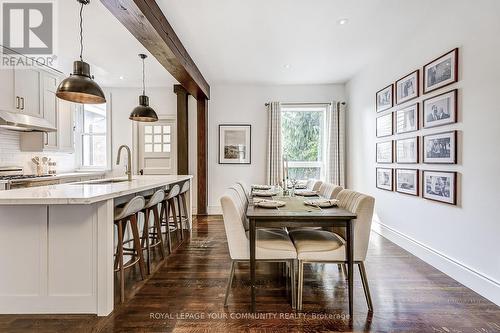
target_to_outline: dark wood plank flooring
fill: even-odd
[[[366,266],[375,309],[372,315],[368,313],[358,272],[355,277],[355,315],[351,322],[347,316],[347,297],[345,276],[338,270],[336,265],[311,265],[306,268],[304,294],[304,312],[300,314],[294,313],[288,303],[286,289],[275,264],[259,264],[257,273],[259,286],[257,297],[259,318],[251,318],[249,311],[249,286],[248,265],[240,263],[227,309],[223,307],[224,292],[230,266],[226,239],[221,216],[198,218],[191,234],[164,263],[156,266],[154,274],[146,281],[131,287],[139,279],[136,270],[127,274],[127,286],[130,291],[128,303],[118,305],[110,316],[103,318],[87,315],[0,315],[0,332],[327,332],[331,331],[356,332],[470,332],[480,333],[500,332],[500,308],[377,234],[372,235]]]

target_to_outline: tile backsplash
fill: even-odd
[[[20,152],[20,133],[0,128],[0,166],[18,166],[23,167],[25,174],[31,174],[35,173],[35,167],[31,160],[32,157],[37,156],[46,156],[51,158],[57,162],[57,173],[70,172],[74,171],[76,168],[76,158],[74,153],[50,152]]]

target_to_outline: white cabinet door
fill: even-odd
[[[73,152],[74,150],[74,122],[75,104],[62,100],[58,100],[58,132],[59,150]]]
[[[16,68],[14,72],[14,86],[15,96],[20,97],[20,101],[19,112],[39,117],[43,117],[43,108],[41,104],[41,99],[43,95],[42,82],[42,72],[36,69],[30,68]]]
[[[44,119],[50,122],[50,124],[57,128],[59,132],[58,123],[58,100],[56,96],[56,92],[58,84],[58,77],[51,75],[47,73],[43,73],[43,111]],[[52,132],[47,134],[45,145],[47,149],[58,149],[58,132]]]
[[[14,112],[18,111],[16,103],[19,104],[19,99],[16,99],[14,87],[14,68],[2,67],[0,69],[0,110]]]

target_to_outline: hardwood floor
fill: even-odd
[[[500,332],[500,308],[392,243],[373,233],[366,265],[375,310],[373,315],[368,314],[358,270],[355,275],[354,321],[347,319],[347,297],[345,276],[338,270],[336,265],[316,265],[306,266],[304,294],[304,313],[294,313],[289,305],[284,280],[279,276],[277,264],[259,264],[257,273],[259,285],[257,296],[258,319],[249,318],[250,297],[248,265],[240,264],[238,268],[227,308],[223,307],[224,293],[230,266],[224,229],[221,217],[212,216],[198,219],[191,234],[162,265],[156,266],[156,271],[149,279],[132,289],[132,298],[122,306],[118,305],[113,314],[104,318],[86,315],[0,315],[0,332],[281,332],[325,332],[330,331],[365,332]],[[128,288],[138,279],[138,272],[129,272],[127,279]]]

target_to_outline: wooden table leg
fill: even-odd
[[[353,226],[352,221],[348,221],[348,224],[346,228],[347,247],[348,273],[348,283],[349,305],[349,314],[352,320],[353,312],[353,287],[354,265],[354,241]]]
[[[255,248],[256,230],[255,220],[251,218],[249,222],[250,224],[250,231],[249,229],[250,237],[250,266],[251,288],[251,311],[255,313],[256,307],[256,292],[255,288],[256,280],[255,282],[256,276],[256,252]]]

